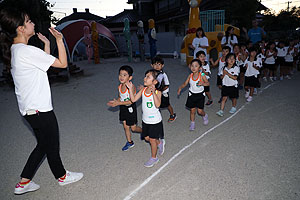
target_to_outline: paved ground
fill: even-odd
[[[35,140],[30,130],[19,115],[13,90],[7,87],[0,87],[0,164],[0,172],[2,179],[0,186],[0,199],[60,200],[79,199],[100,200],[129,199],[191,200],[198,199],[208,200],[231,199],[254,199],[273,200],[300,199],[300,95],[299,91],[300,81],[299,73],[293,76],[292,80],[272,83],[264,83],[261,91],[251,103],[246,103],[242,91],[238,103],[239,111],[234,115],[229,114],[230,102],[226,104],[224,117],[218,117],[215,113],[219,108],[217,101],[220,94],[215,85],[216,70],[213,70],[211,91],[215,102],[211,107],[205,109],[209,116],[210,124],[203,127],[201,118],[197,116],[196,129],[193,133],[188,131],[189,119],[189,111],[184,108],[187,95],[186,89],[178,99],[176,92],[177,88],[186,78],[190,72],[186,67],[180,65],[180,60],[167,59],[165,68],[171,83],[171,102],[178,116],[177,120],[171,124],[167,124],[168,114],[167,110],[162,110],[166,140],[166,150],[159,163],[150,169],[143,167],[143,163],[150,157],[150,147],[139,139],[139,134],[132,134],[136,146],[127,152],[120,151],[125,142],[122,125],[118,123],[118,109],[111,109],[106,106],[107,101],[117,96],[118,77],[118,68],[127,62],[124,58],[105,60],[101,65],[87,65],[84,61],[77,64],[85,70],[85,77],[73,78],[67,83],[56,83],[52,85],[53,102],[60,127],[61,139],[61,155],[66,168],[71,171],[82,171],[85,176],[80,182],[62,187],[58,185],[52,174],[46,160],[41,166],[33,180],[42,187],[38,191],[19,196],[13,195],[13,188],[26,161],[35,144]],[[134,70],[134,78],[133,82],[137,85],[141,83],[145,72],[149,67],[149,63],[132,63]],[[141,123],[141,106],[138,110],[139,124]]]

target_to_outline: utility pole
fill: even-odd
[[[289,6],[291,2],[292,4],[292,1],[286,1],[288,2],[284,2],[288,4],[287,10],[289,13]]]

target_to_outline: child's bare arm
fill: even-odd
[[[126,87],[128,87],[131,101],[132,102],[134,103],[135,102],[141,98],[142,90],[143,92],[142,88],[135,96],[134,94],[135,88],[133,84],[131,83],[133,82],[128,82],[130,83],[126,83]]]
[[[151,88],[151,93],[153,94],[154,104],[156,108],[159,108],[161,104],[161,91],[155,90],[155,86],[154,86],[152,87]]]
[[[203,84],[203,86],[209,86],[210,85],[208,80],[207,80],[206,76],[202,76]]]
[[[184,83],[178,88],[177,94],[180,95],[181,90],[186,87],[189,82],[190,76],[188,76],[188,77]]]

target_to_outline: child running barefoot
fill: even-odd
[[[138,126],[137,125],[137,119],[136,104],[131,102],[128,89],[125,84],[132,80],[133,69],[129,66],[125,65],[119,69],[119,80],[121,84],[120,84],[118,89],[119,91],[119,98],[108,102],[107,105],[113,107],[120,106],[119,119],[123,124],[127,141],[125,145],[122,149],[122,151],[126,151],[130,148],[134,147],[134,143],[131,138],[131,135],[130,128],[132,132],[142,133],[142,129]],[[133,86],[134,87],[134,91],[135,91],[135,87]]]
[[[225,45],[222,49],[222,55],[219,59],[214,62],[212,58],[210,59],[210,63],[211,62],[213,67],[216,67],[218,65],[217,83],[218,88],[221,89],[222,89],[222,79],[220,78],[224,67],[225,65],[225,59],[228,53],[230,53],[231,50],[230,47],[226,46]],[[218,100],[218,103],[221,103],[222,97],[221,95],[219,102]]]
[[[162,86],[162,91],[161,104],[160,108],[167,108],[170,114],[170,118],[168,120],[170,123],[175,121],[176,117],[176,113],[174,113],[173,108],[170,103],[169,92],[169,80],[167,74],[162,70],[164,66],[164,62],[163,58],[157,56],[152,59],[152,63],[151,65],[153,69],[160,71],[160,74],[161,80],[157,80],[159,81],[161,86]]]
[[[253,47],[249,49],[250,56],[249,57],[245,62],[245,66],[244,64],[246,70],[245,75],[245,88],[246,94],[245,92],[245,97],[248,102],[252,101],[254,90],[254,89],[259,87],[259,79],[258,81],[259,70],[261,65],[259,60],[257,60],[257,50]]]
[[[199,51],[196,53],[196,57],[200,60],[201,66],[203,70],[203,72],[206,76],[206,77],[209,82],[210,76],[209,76],[211,73],[209,64],[206,60],[206,55],[204,51]],[[211,106],[213,103],[212,97],[210,91],[210,86],[204,86],[204,91],[205,93],[208,98],[208,100],[206,104],[204,105],[208,106]]]
[[[198,113],[198,114],[202,116],[203,120],[203,124],[206,125],[208,124],[208,116],[204,111],[204,105],[205,97],[204,86],[209,86],[209,83],[207,79],[205,74],[201,72],[202,70],[200,61],[197,59],[192,59],[190,67],[192,72],[188,77],[184,83],[178,88],[177,94],[180,95],[182,89],[186,87],[188,84],[190,85],[189,90],[188,96],[186,104],[186,107],[190,109],[190,119],[191,121],[189,129],[190,131],[194,131],[195,129],[195,119],[196,109]]]
[[[157,78],[160,72],[156,70],[153,69],[146,71],[144,81],[144,86],[135,96],[134,93],[135,89],[131,81],[125,84],[129,88],[130,98],[132,102],[136,102],[138,100],[142,97],[142,136],[146,141],[150,143],[151,149],[151,156],[149,160],[143,165],[146,167],[151,167],[156,164],[159,160],[157,157],[157,149],[159,155],[163,155],[164,151],[165,140],[159,140],[159,138],[163,138],[164,134],[161,114],[159,109],[161,102],[161,91],[156,90],[159,85]]]
[[[229,96],[230,99],[231,97],[232,103],[232,107],[230,111],[228,112],[232,114],[236,112],[236,107],[237,101],[238,95],[239,97],[238,83],[237,79],[239,74],[239,68],[236,64],[236,59],[234,54],[233,53],[229,53],[226,57],[226,63],[221,75],[222,83],[222,95],[221,108],[216,114],[220,116],[224,116],[224,110],[225,104]]]

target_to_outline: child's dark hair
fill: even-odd
[[[201,55],[202,55],[206,56],[205,52],[201,50],[196,53],[196,58],[197,58]]]
[[[160,91],[163,91],[164,86],[165,87],[163,79],[163,73],[162,73],[159,71],[154,69],[150,69],[146,71],[145,74],[146,76],[149,73],[151,73],[155,81],[156,80],[157,80],[157,84],[155,86],[156,89]]]
[[[120,67],[119,72],[119,74],[121,70],[127,71],[126,72],[130,75],[128,76],[132,76],[133,72],[133,71],[132,67],[131,67],[127,65],[124,65]]]
[[[231,48],[228,46],[224,46],[223,45],[222,50],[229,50],[227,51],[231,52]]]
[[[238,44],[234,44],[233,46],[233,50],[237,45],[240,49],[240,45]]]
[[[256,53],[254,60],[255,62],[257,60],[258,50],[257,45],[254,46],[250,48],[249,48],[248,52],[249,50],[249,59],[251,55],[251,52],[255,51]]]
[[[236,61],[236,55],[233,53],[229,53],[226,55],[225,62],[226,62],[224,68],[223,69],[228,66],[228,63],[227,61],[232,55]],[[234,62],[233,66],[231,67],[233,67],[237,66],[236,62]]]
[[[196,59],[193,59],[190,64],[194,63],[192,62],[197,62],[201,68],[201,65],[202,67],[200,60]]]
[[[204,29],[201,27],[200,27],[196,29],[196,37],[199,37],[197,38],[202,37],[206,37]],[[197,32],[200,32],[198,31],[202,31],[202,35],[200,36],[198,36]]]
[[[17,36],[17,28],[24,25],[25,19],[28,14],[19,11],[14,9],[1,9],[0,12],[0,42],[1,54],[1,58],[6,66],[10,69],[11,61],[11,53],[10,49],[15,37]]]
[[[158,63],[162,65],[164,65],[164,61],[162,57],[158,56],[155,56],[151,61],[151,63],[152,65]]]

